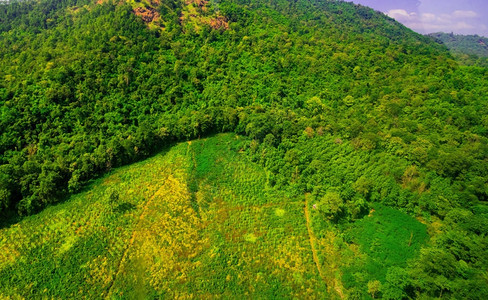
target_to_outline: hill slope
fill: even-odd
[[[229,29],[200,24],[201,29],[195,28],[197,21],[185,22],[181,19],[184,10],[179,2],[172,10],[165,6],[160,8],[163,27],[150,30],[134,12],[134,6],[109,3],[95,4],[68,2],[47,11],[47,17],[38,10],[52,2],[46,0],[37,6],[30,2],[2,6],[2,19],[7,20],[2,35],[0,85],[2,108],[0,149],[2,166],[0,170],[2,207],[16,210],[22,214],[32,213],[72,192],[79,190],[83,183],[113,167],[140,159],[171,141],[195,137],[213,132],[236,130],[261,140],[270,133],[280,140],[280,134],[297,134],[307,127],[323,127],[329,132],[357,139],[359,144],[388,149],[389,137],[410,132],[434,145],[440,142],[438,136],[462,135],[466,132],[486,136],[485,122],[479,116],[485,114],[486,81],[482,80],[486,70],[464,70],[457,68],[444,49],[386,17],[369,9],[335,1],[297,3],[284,6],[285,2],[255,2],[247,8],[238,3],[226,2],[219,4],[219,11],[229,22]],[[296,128],[264,128],[246,116],[262,115],[263,110],[272,118],[287,118]],[[428,164],[433,158],[420,158],[419,163]],[[449,130],[442,126],[447,122],[453,123]],[[434,134],[421,128],[436,129]],[[411,138],[407,138],[404,148],[410,144]],[[448,171],[455,175],[459,170]]]
[[[38,215],[26,218],[12,227],[0,231],[2,255],[0,259],[0,295],[33,298],[119,297],[131,299],[139,297],[226,297],[304,298],[312,295],[317,298],[346,296],[348,292],[342,285],[339,267],[361,255],[355,248],[340,241],[333,230],[329,229],[324,237],[311,223],[316,213],[304,196],[270,188],[263,168],[248,161],[243,149],[250,141],[230,134],[179,144],[143,162],[119,169],[97,181],[86,190],[62,204],[47,209]],[[397,211],[397,217],[407,218],[401,226],[406,231],[419,222]],[[415,239],[410,245],[416,254],[422,239]],[[397,234],[395,244],[401,244],[402,236]],[[379,215],[379,210],[375,222],[387,220]],[[400,255],[402,250],[394,250],[389,254]],[[340,263],[336,260],[341,257],[346,258]],[[399,259],[405,264],[406,256]]]
[[[340,1],[173,1],[107,2],[40,0],[0,5],[0,212],[7,225],[4,230],[16,230],[16,220],[5,218],[15,214],[30,215],[83,189],[86,183],[118,166],[138,161],[177,141],[201,138],[220,132],[235,132],[249,140],[242,148],[247,165],[261,168],[260,182],[252,182],[245,187],[262,206],[270,201],[260,193],[269,189],[291,205],[302,203],[289,220],[305,238],[292,243],[297,247],[309,247],[308,257],[303,256],[306,278],[277,278],[263,270],[271,280],[258,289],[280,295],[304,292],[296,283],[306,279],[316,295],[399,298],[423,297],[488,298],[486,279],[488,239],[487,215],[488,183],[488,84],[486,68],[459,66],[445,47],[402,26],[386,16],[367,8]],[[198,190],[198,182],[213,175],[197,167],[186,176],[198,178],[179,191],[184,202],[175,205],[191,215],[198,210],[198,201],[190,195]],[[122,289],[114,262],[137,260],[137,255],[118,251],[113,261],[92,263],[98,266],[110,265],[108,285],[96,291],[105,295]],[[45,288],[63,282],[62,277],[38,279],[34,276],[63,264],[54,259],[45,270],[42,260],[24,282],[38,295],[37,283]],[[5,290],[16,294],[15,283],[22,277],[16,264],[26,263],[11,250],[6,258]],[[41,257],[53,247],[42,248],[22,234],[16,240],[6,239],[5,247],[26,247],[27,255]],[[138,225],[152,227],[143,214],[130,217],[122,240],[137,247],[138,236],[128,240]],[[244,232],[246,242],[260,242],[260,232]],[[228,181],[229,193],[239,193],[243,185]],[[93,206],[93,214],[107,209],[103,201]],[[134,187],[134,195],[145,195],[145,185]],[[93,235],[95,245],[105,245],[105,237]],[[189,232],[201,225],[199,216],[189,225]],[[134,211],[130,202],[117,213]],[[204,290],[216,291],[220,288],[211,282]],[[140,213],[145,211],[140,204],[153,202],[133,202]],[[108,219],[106,227],[116,226],[118,219]],[[155,233],[155,247],[165,249]],[[265,245],[269,254],[280,246]],[[230,261],[230,268],[239,266],[238,261]],[[115,202],[121,195],[109,192]],[[238,283],[235,288],[253,292]],[[237,157],[230,157],[229,165],[238,161]],[[74,295],[78,283],[67,293]],[[146,211],[157,214],[157,206]],[[224,271],[214,273],[220,280]],[[121,182],[132,185],[128,177]],[[152,285],[149,276],[144,285]],[[193,210],[188,210],[188,196]],[[71,259],[75,254],[58,259]],[[74,282],[86,283],[78,277]]]
[[[488,38],[476,35],[459,35],[444,33],[433,33],[428,35],[434,38],[440,43],[444,44],[453,54],[460,61],[468,65],[480,65],[478,66],[488,67]]]
[[[428,35],[437,39],[447,46],[447,48],[456,53],[462,53],[470,55],[474,55],[482,57],[488,57],[488,38],[476,35],[458,35],[443,33],[433,33]]]

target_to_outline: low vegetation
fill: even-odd
[[[220,295],[227,297],[304,298],[437,298],[488,299],[487,277],[488,259],[488,105],[488,69],[481,65],[467,66],[459,64],[444,45],[410,30],[377,11],[342,1],[297,0],[141,1],[38,0],[0,3],[0,212],[2,227],[0,237],[0,291],[4,297],[65,298],[210,297]]]
[[[324,297],[328,294],[313,262],[303,211],[303,199],[290,199],[286,192],[271,190],[266,185],[266,174],[263,168],[246,161],[245,153],[239,152],[246,142],[231,134],[187,143],[182,143],[141,163],[119,169],[93,183],[83,192],[62,203],[0,231],[2,255],[0,259],[0,293],[3,297],[96,298],[102,297],[145,298],[156,296],[175,297],[245,296],[254,297],[306,297],[312,290],[315,295]]]
[[[249,161],[250,140],[231,134],[226,134],[176,145],[145,161],[118,169],[94,182],[84,191],[59,204],[1,230],[0,293],[1,297],[107,298],[196,297],[231,297],[301,298],[310,296],[340,298],[372,295],[398,299],[406,295],[396,280],[423,273],[416,273],[417,263],[429,246],[427,227],[439,227],[424,220],[417,220],[398,210],[376,205],[353,221],[339,224],[327,219],[311,195],[297,194],[295,189],[279,189],[269,186],[269,173],[262,167]],[[436,240],[441,233],[435,232],[431,236]]]

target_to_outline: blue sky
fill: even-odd
[[[371,7],[377,10],[381,11],[412,29],[422,34],[442,31],[443,32],[453,32],[459,34],[476,34],[488,37],[488,0],[348,0],[356,3]]]

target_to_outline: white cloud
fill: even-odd
[[[446,32],[451,32],[466,33],[477,27],[473,25],[474,20],[479,16],[475,11],[461,10],[457,10],[449,14],[420,13],[420,14],[413,12],[409,12],[403,9],[394,9],[387,12],[387,15],[402,23],[406,26],[414,30],[425,33],[441,31]]]
[[[454,27],[455,30],[472,29],[473,29],[476,27],[472,25],[465,22],[457,22]]]
[[[442,14],[438,16],[437,15],[436,22],[438,23],[451,24],[453,22],[452,19],[452,15],[446,14]]]
[[[435,14],[427,13],[425,13],[421,15],[422,21],[427,22],[431,22],[436,21],[437,17]]]
[[[387,15],[401,22],[403,21],[407,21],[412,20],[417,18],[417,14],[413,12],[412,13],[408,13],[406,10],[402,9],[393,9],[388,12]]]
[[[478,17],[478,14],[476,12],[472,11],[457,10],[453,12],[452,15],[455,18],[474,18]]]

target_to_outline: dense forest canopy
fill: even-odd
[[[475,65],[484,67],[488,67],[488,38],[476,35],[460,35],[449,33],[434,33],[427,35],[433,38],[439,43],[444,44],[451,52],[456,59],[460,62],[467,65]]]
[[[461,54],[462,53],[471,55],[475,55],[481,57],[488,57],[488,38],[476,35],[459,35],[451,33],[450,34],[440,32],[442,33],[433,33],[428,35],[435,38],[440,42],[446,45],[452,52]]]
[[[32,214],[81,190],[88,181],[116,167],[142,159],[177,141],[198,138],[221,132],[237,132],[252,140],[246,150],[250,158],[269,170],[269,185],[275,188],[291,188],[298,194],[308,193],[324,205],[323,217],[328,226],[343,226],[360,218],[376,203],[401,210],[438,225],[428,244],[412,262],[383,276],[382,281],[391,283],[383,293],[386,298],[416,297],[420,295],[477,298],[488,297],[486,274],[487,261],[488,139],[488,68],[459,65],[445,46],[410,30],[386,16],[369,8],[341,1],[228,0],[218,1],[135,1],[42,0],[13,2],[0,6],[0,211],[4,216]],[[349,287],[365,285],[367,281],[350,275]],[[394,288],[399,278],[410,278]],[[358,288],[357,295],[368,294]]]

